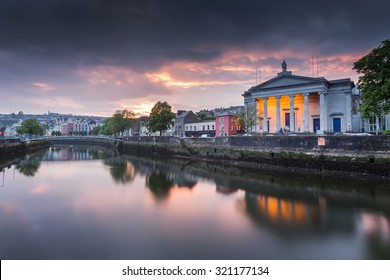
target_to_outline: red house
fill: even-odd
[[[224,112],[217,115],[216,116],[216,132],[215,137],[221,136],[225,136],[236,135],[237,131],[240,131],[241,127],[235,122],[235,114],[234,114],[230,112]]]

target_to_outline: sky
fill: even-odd
[[[352,68],[354,62],[390,38],[390,0],[332,0],[324,1],[302,0],[289,1],[235,0],[20,0],[0,0],[0,114],[24,112],[34,114],[52,112],[90,115],[111,116],[116,110],[129,109],[140,115],[148,115],[154,104],[159,101],[167,101],[172,107],[173,111],[210,109],[239,105],[243,105],[243,93],[251,87],[274,77],[281,71],[281,63],[285,58],[289,72],[302,76],[320,76],[328,79],[351,78],[356,84],[359,76]]]

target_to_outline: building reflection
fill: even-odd
[[[381,213],[370,212],[368,211],[363,211],[360,215],[361,230],[364,236],[367,241],[367,254],[370,255],[370,258],[383,259],[390,259],[390,222],[388,217]]]
[[[234,193],[238,191],[238,189],[237,188],[233,188],[226,185],[221,185],[223,184],[216,183],[216,191],[219,193],[226,194],[226,195]]]
[[[42,160],[47,161],[78,161],[98,159],[103,159],[109,156],[109,153],[103,152],[102,148],[96,147],[90,146],[92,147],[86,146],[75,146],[69,145],[71,146],[56,146],[52,147],[42,156]]]
[[[245,199],[247,210],[251,217],[269,224],[278,224],[284,226],[292,226],[297,227],[323,223],[325,209],[320,203],[310,202],[286,198],[278,197],[270,195],[257,194],[246,192]]]

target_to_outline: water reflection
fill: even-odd
[[[0,239],[0,255],[2,259],[16,258],[83,259],[298,259],[390,259],[390,191],[386,183],[355,181],[348,179],[341,179],[281,174],[242,169],[215,164],[174,159],[145,158],[121,155],[88,147],[69,147],[50,148],[44,153],[30,155],[15,165],[16,175],[9,176],[3,172],[5,187],[0,189]]]
[[[323,221],[321,213],[321,208],[319,204],[314,202],[295,200],[265,195],[258,195],[251,193],[246,193],[245,199],[248,212],[248,214],[256,220],[265,222],[266,223],[275,224],[297,228],[303,227],[306,225],[317,225],[322,223]],[[323,212],[326,208],[322,208]]]
[[[113,158],[108,158],[104,160],[104,164],[105,164],[110,167],[110,173],[115,182],[124,184],[133,181],[136,174],[136,171],[134,166],[130,161],[125,158],[121,157],[111,157]]]
[[[68,145],[64,146],[59,146],[51,147],[47,152],[40,151],[27,155],[26,157],[18,161],[15,166],[15,169],[25,176],[33,177],[37,174],[40,167],[42,161],[84,161],[98,159],[103,159],[108,157],[110,155],[108,153],[100,148],[86,146],[79,146]]]
[[[225,185],[219,184],[217,182],[216,186],[216,190],[219,194],[220,193],[228,195],[236,192],[239,190],[237,188],[233,188]]]
[[[39,161],[33,160],[22,160],[15,168],[23,175],[32,177],[37,173],[40,166],[40,159]]]

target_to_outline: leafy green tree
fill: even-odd
[[[123,110],[118,110],[114,113],[112,117],[106,119],[105,123],[102,128],[101,131],[102,134],[109,135],[122,133],[130,129],[135,121],[135,114],[134,112],[130,110],[125,109]]]
[[[44,130],[39,123],[36,118],[31,118],[23,121],[21,125],[17,130],[17,133],[20,134],[27,134],[32,135],[39,136],[44,134]]]
[[[214,116],[210,116],[205,113],[207,112],[202,111],[197,114],[197,115],[202,121],[211,120],[215,120],[215,117]]]
[[[160,102],[160,101],[156,103],[152,109],[147,123],[147,127],[149,131],[154,132],[159,131],[161,136],[161,133],[169,128],[175,115],[171,110],[171,106],[166,102]]]
[[[380,115],[386,115],[390,110],[390,40],[383,41],[380,46],[372,50],[371,52],[354,63],[353,69],[362,76],[359,76],[358,87],[361,92],[361,99],[362,103],[360,109],[361,114],[365,118],[369,118]]]
[[[90,133],[92,135],[99,135],[99,134],[101,131],[101,127],[99,126],[95,126]]]

